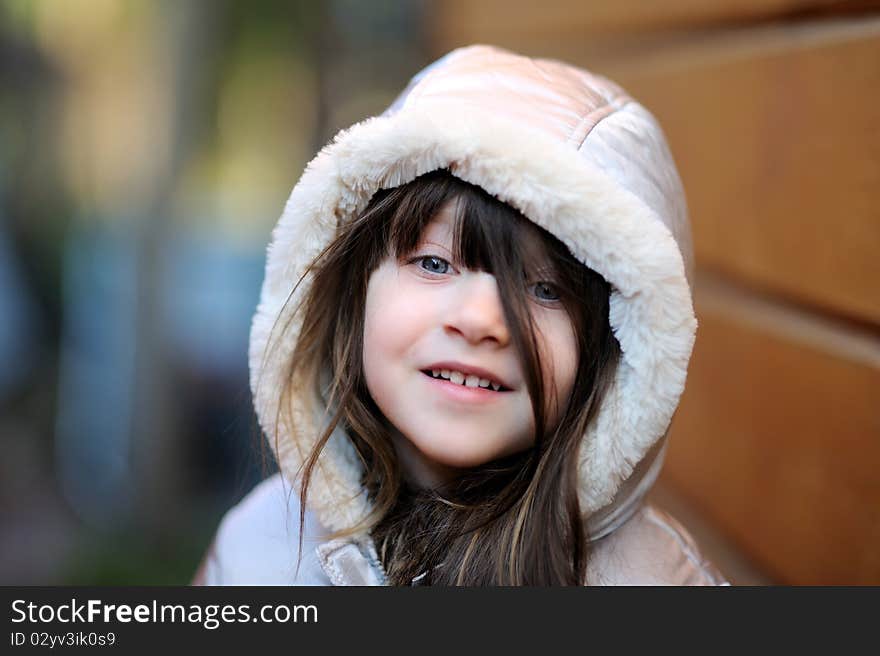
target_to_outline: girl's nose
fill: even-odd
[[[487,339],[492,340],[503,346],[508,344],[510,339],[497,282],[492,274],[477,271],[462,273],[459,284],[446,312],[446,331],[459,333],[469,342],[477,344]]]

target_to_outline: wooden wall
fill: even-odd
[[[561,58],[614,78],[657,115],[667,134],[688,194],[697,262],[695,305],[700,326],[685,393],[673,424],[664,480],[684,494],[778,582],[797,584],[880,584],[880,7],[877,3],[782,0],[672,0],[664,3],[497,0],[440,0],[433,4],[429,24],[434,55],[471,42],[491,43],[529,55]]]

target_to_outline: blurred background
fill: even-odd
[[[667,465],[651,499],[681,519],[732,583],[880,584],[880,66],[880,3],[819,0],[670,0],[664,3],[500,0],[292,1],[0,0],[0,584],[183,584],[189,582],[224,512],[274,468],[264,452],[251,409],[246,360],[249,324],[258,296],[269,233],[305,164],[336,131],[383,109],[418,69],[455,46],[481,42],[579,64],[616,79],[657,115],[669,138],[688,193],[698,266],[695,303],[700,327],[684,398],[673,422]]]

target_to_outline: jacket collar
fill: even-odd
[[[333,540],[320,544],[316,549],[318,560],[321,567],[332,583],[337,586],[377,586],[386,584],[386,577],[372,541],[368,539],[356,540],[349,538],[342,538]]]

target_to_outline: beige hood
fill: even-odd
[[[292,409],[294,433],[274,435],[279,393],[299,331],[299,321],[289,325],[286,340],[266,359],[271,332],[295,284],[311,261],[333,237],[336,227],[357,215],[377,190],[400,185],[440,167],[506,201],[565,243],[576,257],[611,283],[610,323],[623,351],[616,377],[593,424],[585,436],[579,453],[580,501],[594,539],[618,527],[632,512],[659,472],[666,432],[683,390],[696,330],[690,287],[692,254],[685,199],[679,178],[662,132],[653,117],[616,85],[603,78],[557,61],[530,59],[488,46],[473,46],[451,52],[419,73],[385,113],[340,132],[308,165],[272,234],[260,302],[253,320],[250,345],[250,373],[256,411],[286,477],[292,482],[319,434],[321,420],[297,401]],[[360,463],[343,431],[338,428],[325,450],[310,487],[309,504],[325,527],[335,530],[351,527],[368,512],[369,502],[360,485]],[[312,282],[307,277],[289,300],[293,308]]]

